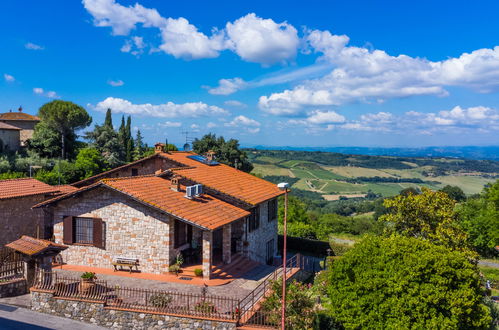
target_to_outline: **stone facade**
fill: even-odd
[[[122,194],[105,188],[99,188],[82,193],[74,198],[59,201],[53,209],[54,235],[57,243],[63,243],[63,217],[68,216],[97,217],[103,219],[104,247],[100,248],[86,245],[72,245],[66,250],[61,253],[63,262],[74,265],[84,265],[103,268],[113,268],[112,263],[116,257],[131,257],[138,258],[140,263],[139,269],[143,272],[161,274],[168,272],[168,267],[175,255],[171,255],[171,235],[170,230],[173,219],[165,214],[145,206]]]
[[[203,277],[208,278],[210,278],[211,274],[211,268],[213,257],[212,244],[213,246],[213,232],[209,231],[203,231],[203,237],[202,255],[203,253],[202,259],[202,263]]]
[[[277,219],[269,221],[268,216],[268,209],[269,203],[265,202],[258,205],[260,209],[260,223],[259,228],[251,232],[246,229],[245,239],[248,243],[244,250],[245,254],[251,259],[261,263],[266,263],[267,255],[267,243],[273,240],[273,255],[275,255],[277,251],[278,220]],[[248,225],[246,221],[245,226]]]
[[[44,214],[41,209],[31,209],[32,206],[45,200],[47,198],[43,195],[30,196],[0,200],[0,246],[4,245],[18,239],[23,235],[28,235],[36,238],[39,232],[39,237],[43,238],[45,235],[45,229]]]
[[[13,126],[17,127],[21,129],[20,134],[20,142],[22,146],[25,146],[25,144],[27,140],[32,138],[34,133],[34,128],[38,121],[24,120],[2,120],[6,123]]]
[[[25,294],[28,292],[26,280],[24,279],[15,279],[17,280],[13,280],[5,282],[0,282],[0,298],[17,296]]]
[[[18,150],[20,146],[20,132],[19,130],[11,129],[4,129],[0,128],[0,152],[4,150],[8,150],[13,151]]]
[[[191,318],[158,314],[153,314],[122,310],[115,310],[106,308],[103,303],[96,303],[80,301],[57,299],[53,298],[52,293],[31,291],[31,296],[32,310],[39,312],[60,316],[97,325],[108,328],[115,329],[167,329],[206,330],[210,329],[217,330],[223,330],[236,329],[236,324],[232,322],[226,322]]]

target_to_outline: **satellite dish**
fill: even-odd
[[[183,150],[186,151],[190,151],[191,145],[190,147],[189,143],[185,143],[183,147]]]

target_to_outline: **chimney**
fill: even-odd
[[[163,152],[163,147],[165,146],[161,143],[156,143],[155,146],[155,153],[158,153]]]
[[[206,154],[206,158],[208,162],[212,162],[214,159],[214,154],[215,154],[213,150],[209,150]]]
[[[23,110],[22,106],[20,106],[18,110],[20,112],[24,111]]]
[[[177,176],[173,176],[171,179],[171,190],[176,191],[180,191],[180,186],[179,177]]]

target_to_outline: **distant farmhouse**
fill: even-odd
[[[6,150],[16,151],[21,147],[25,146],[28,139],[32,138],[35,125],[40,121],[39,117],[24,113],[21,106],[16,113],[12,111],[0,114],[0,152]]]

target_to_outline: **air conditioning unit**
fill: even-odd
[[[195,186],[189,186],[187,187],[186,188],[186,193],[185,197],[191,199],[195,195],[196,191],[196,190]]]
[[[198,197],[202,195],[203,193],[203,185],[201,184],[197,184],[193,187],[195,187],[195,196]]]

